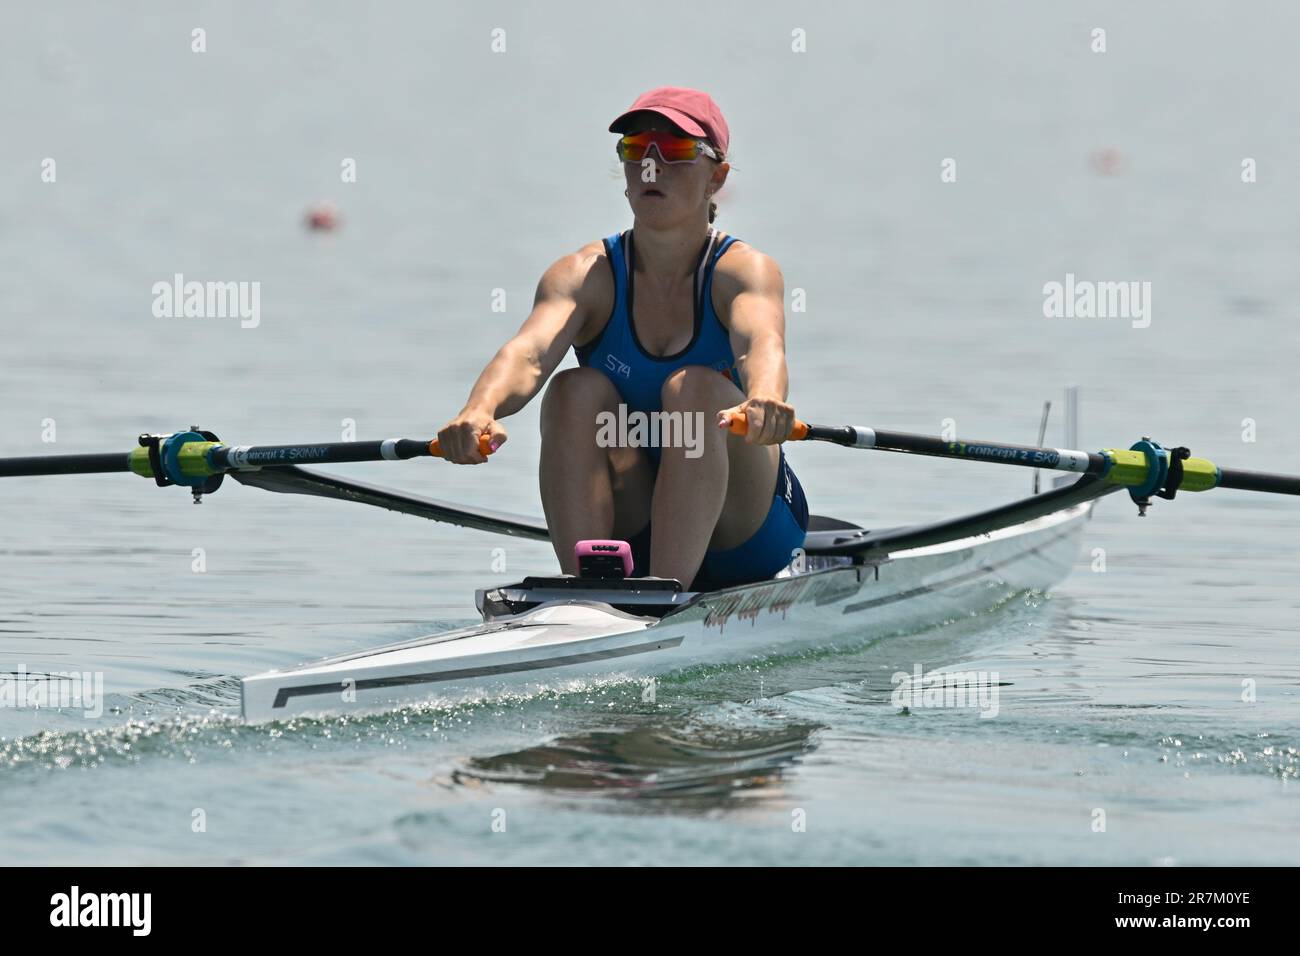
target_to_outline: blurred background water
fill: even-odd
[[[730,120],[734,165],[717,224],[775,257],[807,308],[787,313],[792,402],[805,418],[1033,441],[1043,401],[1080,384],[1084,447],[1121,446],[1145,434],[1242,468],[1300,472],[1295,442],[1297,131],[1286,96],[1298,86],[1294,4],[1143,3],[659,4],[637,18],[606,4],[48,3],[10,11],[0,52],[0,455],[126,449],[137,434],[199,424],[236,443],[338,439],[350,421],[360,438],[429,435],[459,409],[478,370],[527,314],[537,277],[554,258],[632,224],[606,125],[643,89],[668,83],[710,90]],[[65,711],[0,708],[0,854],[28,863],[1293,863],[1300,721],[1296,636],[1299,517],[1291,501],[1227,492],[1161,502],[1140,522],[1120,496],[1099,507],[1076,573],[1049,598],[1033,595],[961,625],[828,655],[800,655],[666,680],[653,705],[617,679],[522,699],[262,729],[237,724],[239,675],[471,620],[473,587],[551,565],[550,549],[326,501],[263,494],[231,483],[200,507],[131,477],[7,479],[0,495],[0,671],[102,671],[111,707],[96,720]],[[803,446],[790,452],[815,510],[872,525],[928,519],[1001,502],[1029,488],[1023,472]],[[538,514],[536,406],[509,420],[511,444],[486,468],[360,464],[349,475],[451,500]],[[888,675],[916,664],[998,671],[1004,684],[997,720],[968,711],[897,711]],[[174,276],[261,283],[261,321],[154,318],[152,285]],[[1043,286],[1066,277],[1152,283],[1151,321],[1043,318]],[[303,210],[326,198],[339,204],[341,229],[305,232]],[[1245,158],[1258,162],[1258,182],[1241,182]]]

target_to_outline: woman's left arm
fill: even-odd
[[[794,409],[787,403],[788,385],[784,335],[784,281],[780,269],[773,259],[747,246],[737,246],[720,260],[714,276],[714,284],[723,295],[718,298],[729,301],[723,321],[728,327],[732,348],[745,386],[746,402],[719,412],[719,421],[724,415],[745,414],[748,419],[747,442],[773,445],[784,440],[794,425]]]

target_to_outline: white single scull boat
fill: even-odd
[[[961,530],[969,518],[951,522],[947,541],[910,547],[909,538],[940,533],[937,528],[905,528],[873,534],[849,527],[811,531],[806,570],[786,570],[773,580],[699,593],[683,592],[676,580],[637,578],[612,581],[576,577],[528,578],[517,584],[477,591],[482,624],[243,679],[242,714],[249,721],[383,709],[419,701],[453,702],[613,676],[642,679],[701,664],[726,664],[809,648],[863,641],[962,618],[993,606],[1022,591],[1048,589],[1066,576],[1077,556],[1091,500],[977,535]],[[871,542],[873,547],[857,556],[818,556],[819,540],[830,545]],[[828,523],[814,518],[813,530]]]
[[[986,609],[1023,590],[1046,590],[1064,578],[1078,554],[1083,527],[1098,497],[1125,488],[1143,514],[1154,496],[1171,499],[1179,492],[1225,488],[1300,495],[1300,477],[1228,469],[1144,438],[1130,448],[1089,452],[989,442],[962,442],[857,426],[797,425],[788,440],[819,440],[852,447],[1006,464],[1078,474],[1077,480],[994,509],[930,524],[870,531],[840,520],[813,517],[802,558],[773,579],[714,591],[682,592],[679,582],[648,578],[540,577],[477,592],[481,624],[243,679],[241,712],[248,721],[375,710],[416,701],[447,701],[595,677],[644,678],[703,663],[722,664],[805,648],[832,646],[940,624]],[[305,470],[298,465],[440,456],[438,442],[405,440],[246,447],[225,445],[210,433],[194,428],[169,435],[144,435],[129,453],[0,458],[0,476],[127,472],[190,488],[197,502],[218,488],[224,476],[268,490],[348,500],[496,533],[548,541],[547,528],[535,519],[443,502]]]

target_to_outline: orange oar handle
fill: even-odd
[[[482,455],[489,456],[493,453],[490,436],[485,433],[480,435],[479,442],[479,450]],[[433,439],[428,446],[430,455],[437,457],[444,457],[438,439]]]
[[[731,433],[744,436],[748,431],[747,415],[728,415],[728,428]],[[797,418],[786,440],[792,441],[805,439],[808,433],[808,425]]]

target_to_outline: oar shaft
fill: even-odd
[[[1109,468],[1105,456],[1097,453],[994,442],[950,441],[938,437],[859,426],[823,426],[796,421],[787,440],[810,440],[831,442],[845,446],[955,459],[974,460],[1083,474],[1101,475]],[[729,429],[735,434],[746,434],[748,426],[744,416],[730,418]]]
[[[126,472],[131,470],[129,453],[113,453],[18,457],[0,459],[0,477],[10,477],[67,474],[80,474]]]
[[[1233,469],[1219,469],[1218,487],[1294,495],[1300,495],[1300,477]]]
[[[215,471],[291,465],[345,463],[384,460],[403,460],[432,454],[429,442],[407,439],[394,440],[285,445],[242,446],[216,445],[207,454],[207,465]]]
[[[438,439],[430,441],[406,439],[329,443],[306,445],[230,446],[217,444],[207,455],[209,466],[215,471],[291,465],[344,463],[385,460],[404,460],[419,457],[443,457]],[[489,435],[480,435],[479,450],[485,457],[492,453]]]
[[[861,435],[854,446],[938,457],[982,461],[1040,469],[1099,475],[1107,469],[1106,458],[1099,454],[1080,451],[985,441],[948,441],[937,437],[901,432],[864,428],[853,429]],[[810,438],[814,429],[810,426]]]
[[[156,478],[158,471],[175,483],[198,485],[205,479],[230,471],[309,464],[327,464],[443,456],[438,441],[404,439],[306,444],[234,446],[210,439],[211,434],[189,431],[167,436],[142,436],[140,446],[127,453],[81,454],[0,458],[0,477],[8,477],[125,472]],[[480,450],[485,457],[493,452],[488,435],[480,437]]]
[[[1108,449],[1092,452],[993,442],[949,441],[938,437],[849,425],[825,426],[796,421],[787,439],[826,441],[846,446],[954,459],[973,460],[1098,476],[1110,484],[1126,487],[1143,513],[1152,495],[1171,499],[1180,491],[1200,492],[1220,487],[1300,496],[1300,477],[1221,468],[1208,459],[1192,458],[1186,448],[1165,448],[1145,437],[1128,449]],[[743,415],[731,417],[724,422],[732,433],[747,434],[748,420]]]

